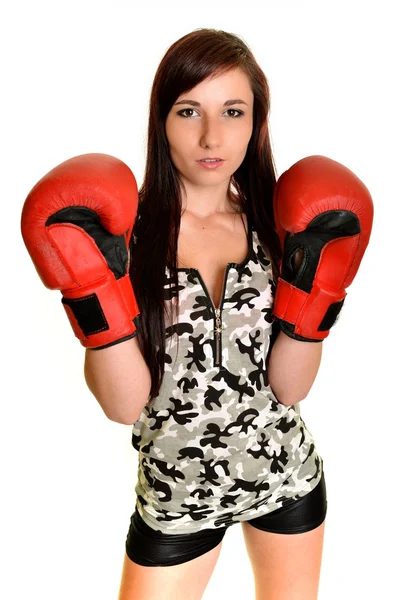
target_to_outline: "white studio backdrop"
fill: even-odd
[[[130,516],[134,510],[137,456],[130,444],[131,427],[109,421],[86,386],[83,374],[84,350],[72,332],[58,293],[43,287],[20,235],[20,214],[25,197],[37,180],[59,163],[78,154],[103,151],[127,162],[141,185],[143,175],[149,95],[154,74],[165,51],[177,39],[200,26],[221,29],[240,35],[252,49],[270,84],[272,109],[270,124],[278,176],[301,157],[320,153],[345,164],[367,185],[375,204],[375,219],[370,242],[339,319],[324,343],[321,367],[310,394],[301,404],[302,415],[324,460],[328,505],[319,600],[398,598],[396,544],[400,531],[396,505],[399,386],[398,312],[393,309],[398,287],[399,189],[397,183],[399,152],[398,26],[393,3],[285,1],[209,3],[68,0],[55,2],[14,2],[0,13],[1,74],[2,286],[2,339],[0,548],[1,556],[0,598],[7,600],[35,597],[44,600],[116,600]],[[226,533],[220,557],[203,599],[253,600],[253,577],[239,524]]]

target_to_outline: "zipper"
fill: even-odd
[[[220,308],[214,308],[216,316],[216,326],[214,329],[215,349],[215,353],[216,359],[214,363],[217,367],[220,363],[222,357],[220,356],[221,352],[220,347],[221,349],[221,334],[222,330],[221,325],[221,321]]]
[[[221,342],[222,324],[222,317],[221,317],[223,301],[224,300],[227,278],[228,273],[230,268],[236,265],[236,263],[228,263],[225,269],[225,273],[220,300],[220,307],[216,308],[214,303],[210,295],[199,270],[194,268],[191,270],[196,272],[203,289],[213,308],[215,324],[214,331],[215,352],[214,353],[214,366],[220,365],[222,361],[222,346]]]

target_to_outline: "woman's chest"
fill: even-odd
[[[196,228],[190,227],[181,229],[178,241],[178,267],[195,269],[199,272],[204,285],[216,308],[219,308],[225,279],[226,270],[228,263],[242,263],[248,255],[250,249],[249,245],[248,234],[242,225],[234,230],[224,227],[200,227]]]
[[[233,263],[226,266],[220,297],[217,302],[211,298],[200,271],[196,269],[181,269],[178,273],[178,289],[171,290],[171,273],[166,274],[166,295],[174,304],[179,296],[179,314],[172,324],[170,312],[166,327],[168,352],[174,367],[180,371],[185,365],[190,369],[206,373],[213,368],[226,368],[232,373],[240,371],[245,366],[251,370],[258,364],[261,368],[267,352],[272,321],[273,292],[272,287],[272,271],[269,265],[258,260],[260,249],[254,247],[250,257],[240,265]],[[179,351],[177,346],[179,340]]]

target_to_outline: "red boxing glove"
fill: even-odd
[[[309,156],[297,162],[281,175],[276,184],[273,203],[276,228],[280,239],[283,257],[280,266],[280,272],[274,302],[273,314],[279,321],[281,330],[288,336],[301,341],[318,342],[327,337],[341,310],[346,296],[346,289],[354,279],[370,238],[373,218],[373,202],[368,189],[354,173],[340,163],[323,156]],[[299,250],[303,252],[300,265],[295,257]]]
[[[129,277],[128,250],[130,239],[137,213],[138,195],[136,180],[131,170],[120,160],[104,154],[87,154],[72,158],[60,164],[44,176],[31,190],[24,203],[21,220],[21,231],[25,244],[44,286],[62,291],[62,302],[75,334],[85,348],[101,349],[134,337],[136,329],[133,319],[138,316],[139,310]]]

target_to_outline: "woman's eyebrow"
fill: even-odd
[[[174,105],[183,104],[190,104],[190,105],[199,107],[202,105],[198,102],[193,100],[186,99],[184,99],[174,103]],[[232,100],[228,100],[222,105],[225,106],[229,106],[235,104],[243,104],[247,105],[247,103],[241,99],[230,99]]]

